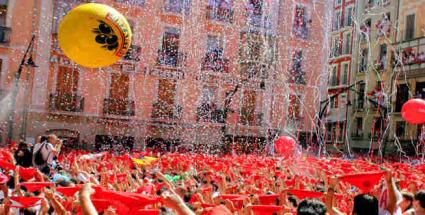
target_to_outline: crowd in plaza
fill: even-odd
[[[303,154],[292,156],[230,155],[212,155],[196,153],[163,153],[159,154],[150,151],[134,152],[117,155],[108,152],[92,153],[85,151],[67,151],[63,149],[61,140],[54,135],[39,137],[33,146],[22,142],[2,148],[0,152],[0,214],[55,214],[59,215],[72,214],[179,214],[241,214],[246,215],[261,214],[351,214],[364,215],[395,214],[418,215],[425,214],[425,164],[412,165],[405,163],[386,162],[377,164],[365,159],[348,160],[340,158],[317,158]]]

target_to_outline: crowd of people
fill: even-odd
[[[401,62],[395,60],[393,61],[396,66],[398,63],[398,67],[402,62],[402,65],[409,65],[425,63],[425,52],[417,52],[414,50],[410,48],[408,48],[401,51],[401,53],[400,58],[401,56]]]
[[[72,214],[94,215],[99,214],[175,214],[179,215],[206,214],[230,214],[253,215],[295,214],[306,215],[343,214],[370,215],[386,214],[425,215],[425,163],[414,166],[409,164],[389,162],[377,164],[364,159],[349,160],[340,158],[320,158],[299,154],[291,156],[231,155],[215,155],[195,153],[165,153],[159,154],[149,151],[135,152],[118,155],[106,152],[98,153],[77,150],[65,152],[62,148],[62,141],[54,135],[40,137],[33,146],[21,143],[0,149],[0,214],[55,214],[59,215]]]

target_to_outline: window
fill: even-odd
[[[387,62],[387,45],[385,44],[381,44],[380,47],[379,58],[377,63],[378,68],[376,69],[380,70],[381,68],[381,70],[386,68]]]
[[[336,6],[341,5],[342,1],[343,0],[336,0],[336,5],[338,5]]]
[[[79,72],[73,68],[69,67],[59,66],[59,70],[57,75],[56,88],[56,92],[50,96],[50,108],[56,110],[67,111],[78,112],[82,111],[81,97],[77,96],[78,90]]]
[[[397,138],[402,138],[404,137],[406,124],[404,121],[399,121],[395,123],[397,124],[396,125],[395,134]]]
[[[357,136],[361,136],[363,133],[363,118],[359,117],[357,117],[356,120],[356,128],[355,133],[356,131],[355,135]]]
[[[370,18],[366,20],[364,24],[360,27],[361,34],[362,36],[362,40],[364,41],[368,39],[370,35],[371,29],[371,25],[372,23]]]
[[[0,0],[0,26],[5,27],[6,25],[6,21],[8,5],[8,0]]]
[[[374,138],[379,138],[381,137],[384,126],[384,119],[381,117],[375,117],[373,124],[373,128],[372,133]]]
[[[416,86],[415,98],[418,98],[425,99],[425,82],[418,82],[417,81]]]
[[[79,77],[79,72],[71,67],[59,66],[59,69],[57,77],[56,88],[56,92],[60,94],[69,94],[73,95],[77,93]]]
[[[128,99],[129,87],[129,75],[124,73],[112,73],[111,78],[110,93],[109,98],[110,98],[123,101]]]
[[[337,30],[341,28],[341,11],[336,11],[334,21],[334,30]]]
[[[326,132],[327,130],[326,137],[327,142],[331,142],[333,137],[332,136],[332,129],[333,125],[332,123],[328,123],[326,126]]]
[[[176,83],[174,80],[164,79],[160,79],[159,81],[158,88],[157,101],[153,106],[153,117],[156,118],[171,118],[176,115],[175,114],[174,109],[175,111],[175,105],[176,87]]]
[[[263,13],[263,1],[261,0],[248,0],[247,9],[248,23],[251,25],[259,27],[262,25]]]
[[[343,54],[350,54],[351,40],[351,33],[347,33],[345,34],[344,35],[344,45]]]
[[[405,40],[410,40],[415,38],[415,14],[411,14],[406,17],[405,35]]]
[[[382,18],[378,21],[376,25],[377,29],[377,35],[378,37],[385,36],[389,34],[391,29],[390,27],[391,27],[390,13],[385,13]]]
[[[214,116],[214,114],[217,108],[216,103],[216,96],[217,88],[215,87],[206,86],[202,89],[201,100],[198,109],[198,116],[200,119],[207,120],[212,120]]]
[[[210,0],[208,1],[207,14],[207,18],[208,18],[212,20],[224,22],[231,22],[233,17],[234,12],[232,8],[232,1],[234,0]]]
[[[162,48],[159,53],[159,63],[163,65],[176,66],[178,65],[179,55],[178,51],[179,49],[179,32],[177,29],[173,28],[166,28],[163,36],[162,47]]]
[[[190,0],[165,0],[165,4],[164,8],[166,12],[173,13],[180,13],[184,12],[184,13],[188,14],[190,10],[190,6],[191,2]]]
[[[368,62],[368,50],[367,48],[363,48],[361,52],[361,56],[360,56],[361,58],[359,71],[362,72],[366,71],[367,70]]]
[[[289,105],[288,110],[289,118],[292,119],[299,119],[301,116],[301,99],[299,95],[290,95],[289,98]]]
[[[293,26],[293,33],[295,37],[303,39],[307,39],[308,37],[309,32],[309,28],[308,26],[310,23],[311,22],[308,16],[307,12],[307,8],[301,5],[297,5],[295,9],[295,14]]]
[[[352,26],[353,14],[353,8],[351,7],[347,7],[345,13],[345,26]]]
[[[210,69],[214,71],[227,71],[227,61],[224,59],[223,54],[223,41],[220,37],[216,36],[208,36],[207,39],[207,48],[205,56],[203,60],[202,67],[203,70],[208,70]]]
[[[329,101],[330,105],[329,103],[331,109],[336,108],[338,108],[338,96],[331,96]]]
[[[364,105],[365,91],[365,83],[362,83],[358,85],[357,102],[357,108],[359,109],[363,109]]]
[[[331,76],[331,86],[337,86],[338,84],[338,80],[337,73],[338,65],[334,66],[333,65]]]
[[[290,81],[291,83],[302,84],[306,84],[304,74],[305,76],[305,74],[302,68],[303,57],[303,53],[302,50],[297,50],[293,52],[292,57],[292,62],[290,70]]]
[[[340,51],[340,41],[339,36],[333,38],[332,47],[331,57],[336,57],[340,56],[341,52]]]
[[[349,64],[347,63],[345,64],[343,64],[342,76],[341,80],[341,84],[343,85],[347,85],[348,81],[348,76]]]
[[[397,86],[397,94],[396,101],[395,112],[400,112],[402,108],[402,106],[409,98],[409,89],[408,85],[405,84],[401,84]]]
[[[256,112],[256,102],[257,104],[256,92],[252,90],[244,90],[243,94],[241,111],[240,118],[241,123],[247,125],[253,125],[255,124]]]

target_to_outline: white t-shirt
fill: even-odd
[[[33,162],[34,166],[38,167],[39,166],[34,163],[35,155],[40,149],[43,157],[43,161],[44,159],[48,164],[52,164],[53,162],[53,158],[54,156],[53,151],[54,147],[51,143],[45,142],[37,144],[36,144],[33,149]],[[39,148],[42,147],[41,149]]]

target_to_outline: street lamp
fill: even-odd
[[[31,39],[25,52],[18,69],[14,77],[14,81],[11,87],[11,95],[10,97],[11,99],[9,111],[8,130],[8,144],[12,144],[13,134],[13,129],[15,117],[16,102],[16,98],[19,91],[18,86],[19,88],[19,81],[21,76],[22,70],[25,65],[34,67],[36,65],[35,64],[32,57],[33,47],[34,45],[35,35],[32,35]],[[27,56],[31,51],[30,57],[27,60]]]

